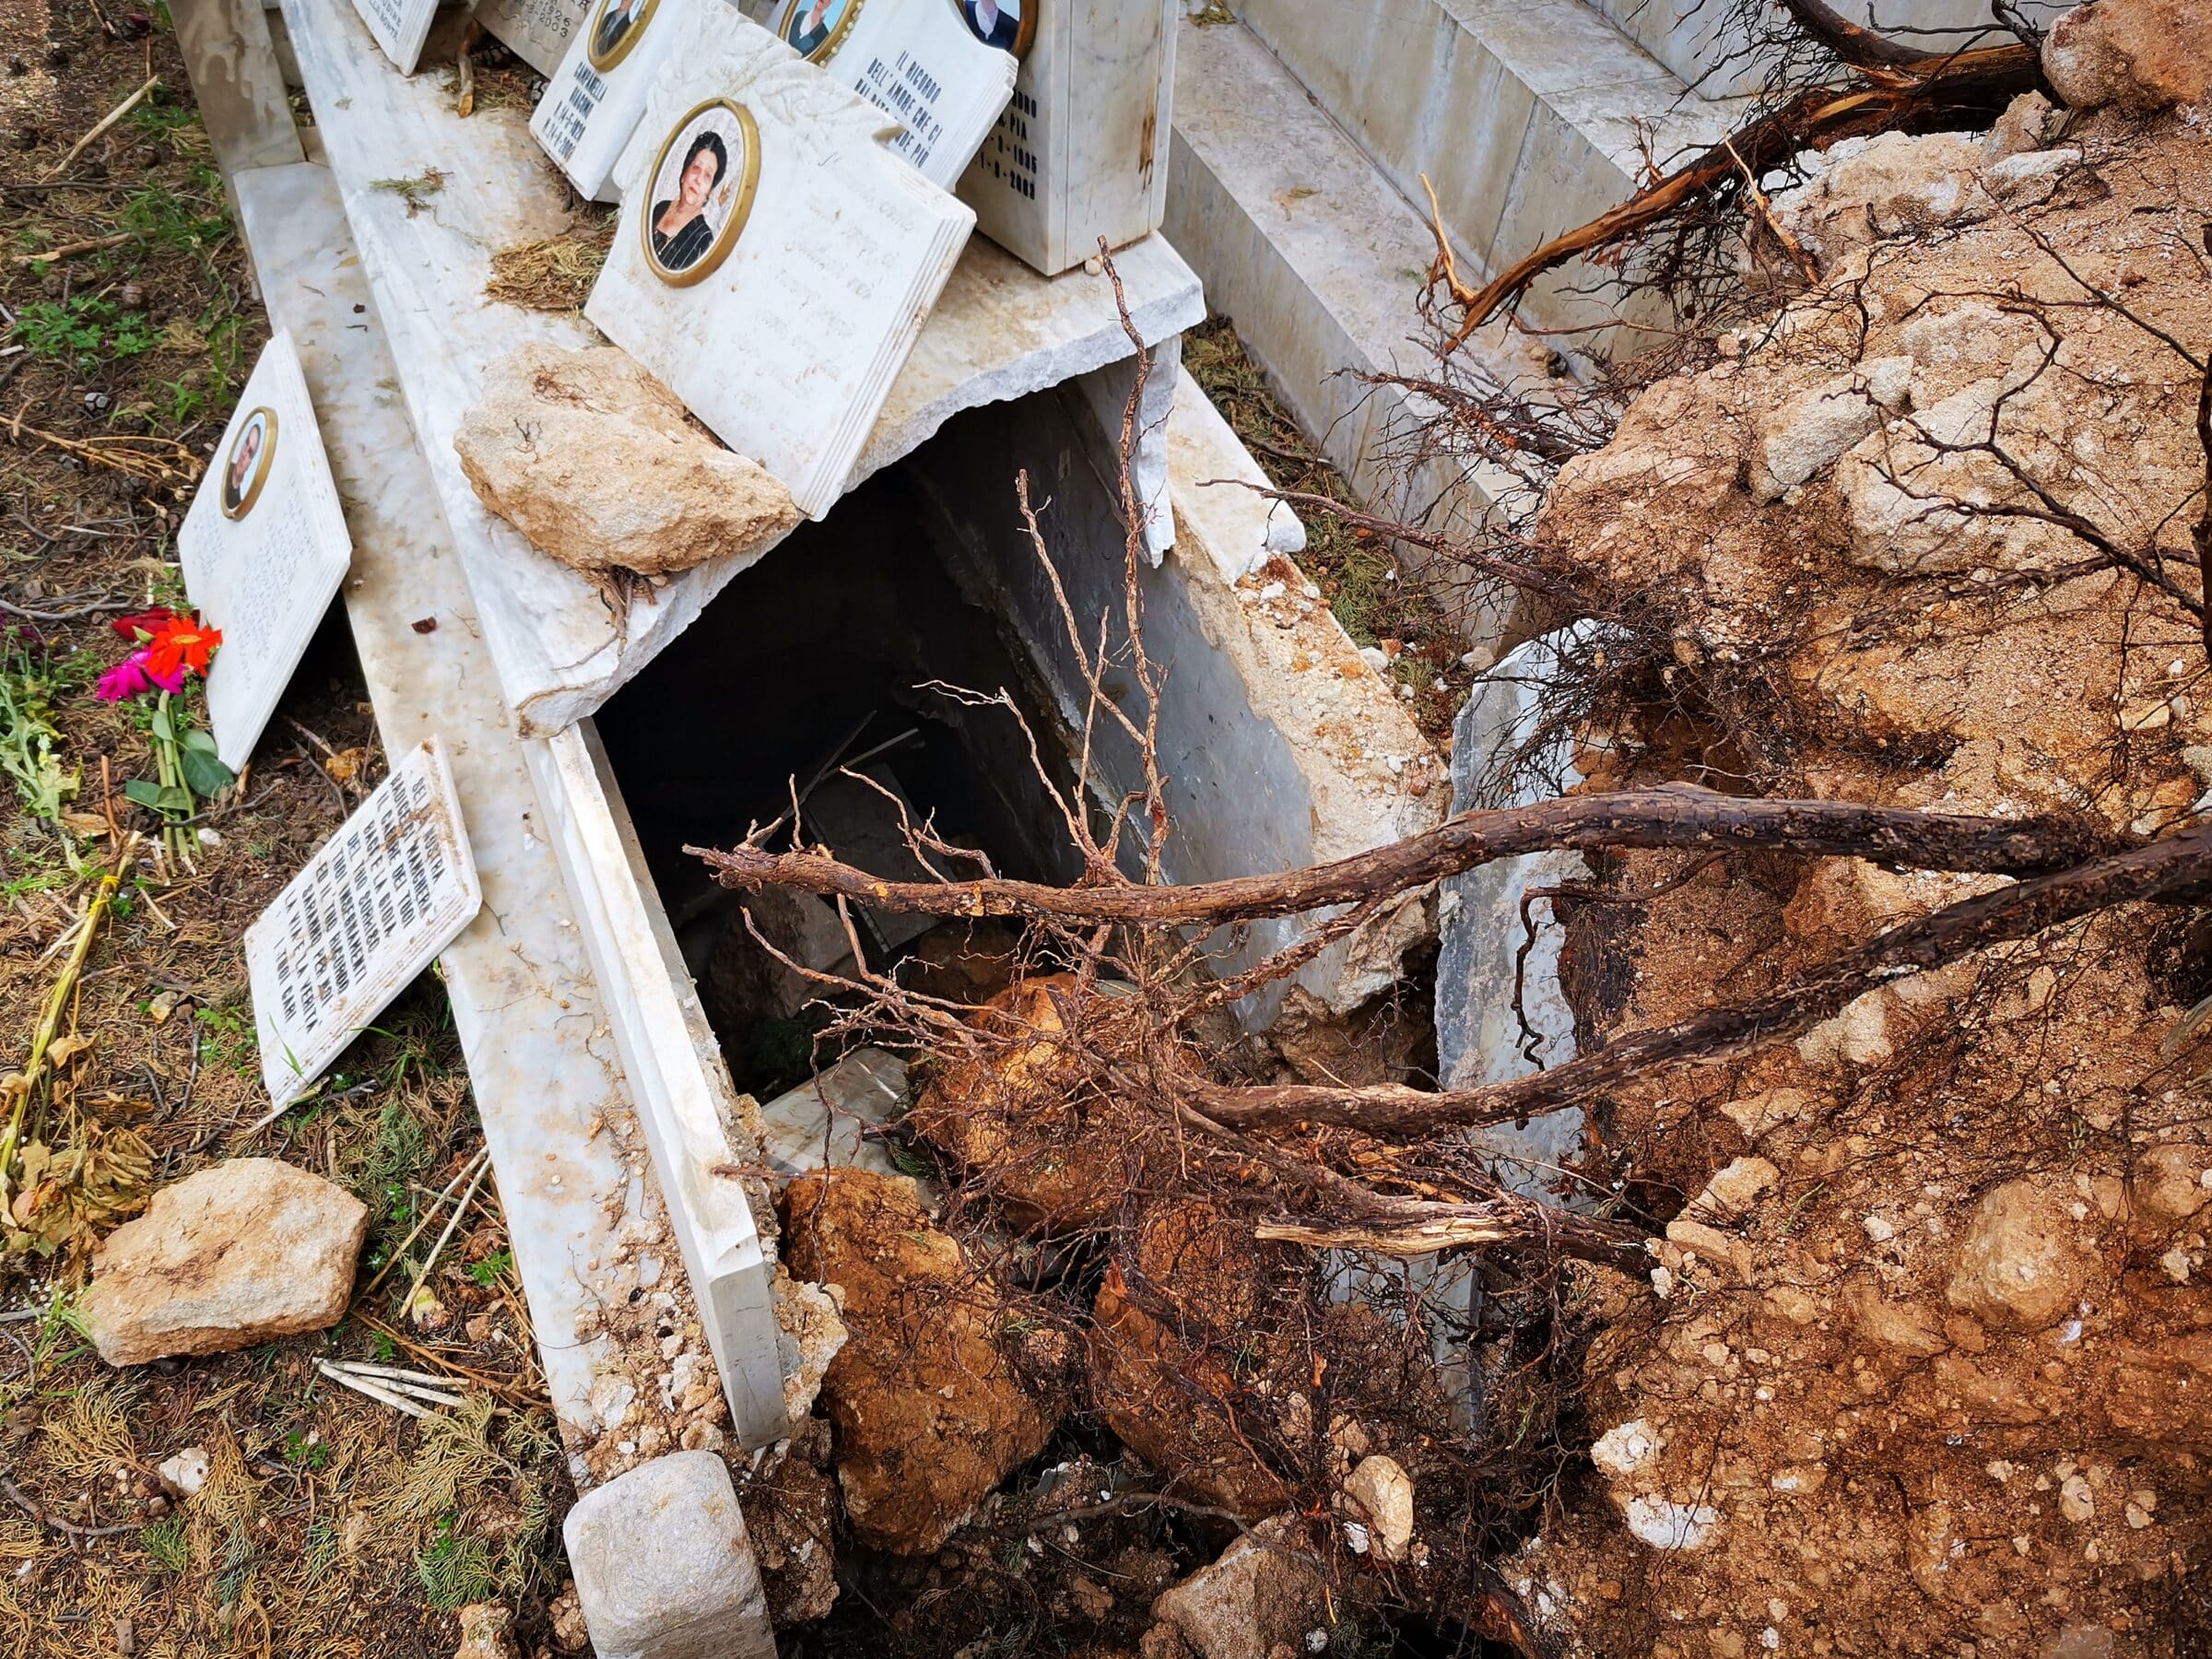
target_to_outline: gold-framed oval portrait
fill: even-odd
[[[586,60],[593,69],[603,74],[613,70],[629,55],[651,22],[660,0],[600,0],[586,26]]]
[[[261,405],[246,414],[223,457],[219,503],[224,516],[234,521],[243,519],[256,503],[271,469],[278,435],[278,417],[272,408]]]
[[[725,99],[713,99],[693,107],[670,128],[646,177],[640,233],[647,268],[671,287],[688,287],[705,279],[728,257],[747,221],[758,187],[760,164],[759,128],[748,110]]]
[[[982,42],[1012,53],[1018,60],[1027,54],[1035,34],[1037,9],[1042,0],[948,0],[969,30]]]
[[[833,57],[843,43],[867,0],[785,0],[773,23],[774,33],[812,64],[822,64]]]

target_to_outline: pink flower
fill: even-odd
[[[114,703],[137,698],[156,689],[175,693],[182,689],[185,675],[181,664],[166,677],[155,674],[149,665],[149,650],[141,649],[110,669],[100,678],[93,694],[98,700]]]
[[[115,703],[135,698],[147,690],[152,686],[144,667],[145,652],[140,651],[116,665],[100,677],[94,689],[94,697],[102,702]]]

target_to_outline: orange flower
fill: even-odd
[[[222,643],[221,632],[186,618],[171,617],[156,627],[147,644],[147,671],[156,680],[173,678],[182,667],[205,677],[212,652]]]

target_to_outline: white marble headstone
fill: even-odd
[[[303,1096],[350,1043],[473,918],[481,905],[480,889],[455,792],[441,750],[432,738],[398,759],[389,775],[246,931],[245,947],[265,1087],[278,1108]]]
[[[662,381],[732,449],[762,464],[809,517],[821,518],[841,495],[877,418],[974,224],[972,212],[898,159],[881,142],[898,130],[878,110],[796,56],[771,32],[719,8],[696,7],[676,20],[666,66],[616,174],[624,203],[612,250],[584,311],[588,319]]]
[[[210,462],[179,533],[179,554],[187,590],[203,618],[224,634],[206,682],[209,717],[221,759],[235,771],[244,766],[347,571],[351,558],[350,537],[293,341],[280,330],[265,348]]]
[[[596,11],[595,0],[477,0],[472,16],[486,30],[519,55],[539,74],[551,78],[588,12]]]
[[[1176,0],[998,0],[1018,18],[1035,12],[1013,98],[958,185],[959,196],[975,208],[981,232],[1046,276],[1055,276],[1096,255],[1100,238],[1117,250],[1155,231],[1164,218],[1177,17]],[[986,0],[945,0],[967,16]]]
[[[384,53],[403,74],[411,75],[416,68],[440,0],[354,0],[354,5]]]
[[[1012,52],[987,43],[952,0],[782,0],[771,26],[781,40],[902,124],[889,147],[935,183],[952,190],[1012,95],[1018,65]]]
[[[588,0],[585,14],[551,76],[530,123],[531,131],[582,195],[603,201],[616,200],[614,171],[639,122],[685,18],[699,11],[733,24],[737,15],[724,0]]]

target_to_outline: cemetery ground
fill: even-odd
[[[265,1106],[241,942],[248,924],[382,776],[383,761],[341,615],[334,609],[239,788],[196,815],[189,868],[160,869],[153,815],[123,797],[125,780],[151,776],[147,704],[96,701],[94,681],[129,651],[111,623],[153,606],[184,606],[173,540],[192,486],[267,332],[168,29],[118,4],[110,39],[94,8],[0,4],[0,300],[11,324],[0,344],[0,759],[13,786],[0,793],[0,1070],[19,1070],[103,875],[117,867],[116,830],[137,839],[63,1004],[53,1077],[29,1100],[22,1189],[0,1229],[0,1650],[21,1654],[451,1654],[463,1604],[500,1599],[519,1612],[525,1653],[547,1638],[547,1603],[562,1583],[558,1516],[572,1495],[534,1374],[534,1348],[489,1185],[440,1254],[413,1320],[402,1309],[436,1227],[394,1258],[433,1195],[482,1146],[441,992],[427,977],[356,1044],[312,1100],[253,1132]],[[334,1331],[211,1358],[112,1371],[95,1356],[72,1316],[91,1241],[160,1185],[220,1159],[276,1157],[329,1176],[371,1206],[370,1241],[353,1312]],[[316,1356],[395,1361],[454,1379],[465,1407],[424,1424],[320,1380]],[[206,1484],[187,1507],[159,1465],[193,1446],[207,1454]],[[70,149],[109,110],[157,76],[156,88],[79,154]]]
[[[27,1100],[24,1157],[0,1236],[0,1650],[25,1654],[451,1654],[470,1604],[504,1603],[524,1655],[580,1644],[559,1529],[574,1494],[535,1371],[535,1347],[491,1186],[431,1258],[447,1215],[432,1203],[483,1149],[458,1046],[434,972],[396,1003],[308,1099],[268,1126],[241,942],[247,927],[386,770],[343,616],[333,608],[238,787],[193,814],[186,862],[165,864],[158,821],[124,789],[155,774],[147,704],[98,700],[97,679],[130,652],[116,619],[186,601],[174,533],[268,331],[167,21],[122,8],[70,14],[38,0],[0,2],[0,1071],[22,1070],[48,1007],[61,1008],[46,1076]],[[327,1176],[370,1206],[370,1231],[353,1305],[335,1329],[219,1355],[113,1371],[95,1355],[76,1313],[95,1240],[143,1206],[153,1190],[226,1159],[273,1157]],[[1032,1630],[1048,1606],[1086,1609],[1118,1582],[1126,1616],[1206,1554],[1159,1550],[1157,1520],[1097,1523],[1084,1554],[1122,1553],[1087,1578],[1074,1555],[987,1536],[920,1562],[878,1561],[814,1641],[900,1640],[916,1652],[949,1651],[943,1630]],[[1306,565],[1359,644],[1382,650],[1426,731],[1443,731],[1466,682],[1454,630],[1366,535],[1310,516]],[[1283,487],[1327,494],[1342,487],[1277,405],[1225,324],[1210,325],[1192,367]],[[393,1362],[453,1379],[465,1406],[420,1422],[324,1381],[317,1359]],[[517,301],[573,310],[590,285],[584,275],[510,261]],[[493,53],[474,77],[479,100],[524,96],[524,76]],[[137,101],[81,147],[77,142],[134,93]],[[196,684],[181,706],[204,723]]]

